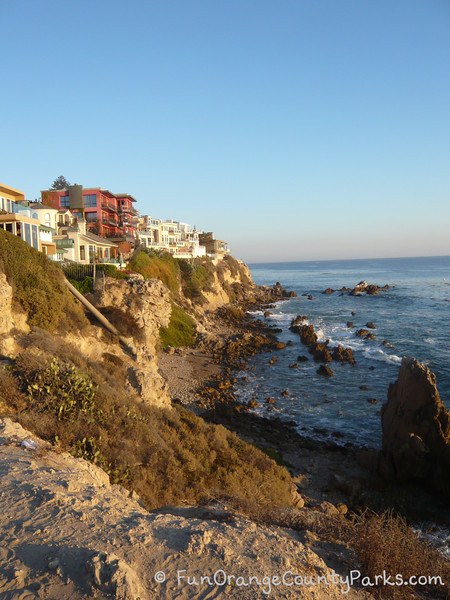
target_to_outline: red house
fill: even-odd
[[[42,204],[59,209],[70,209],[74,216],[85,219],[88,231],[103,237],[121,239],[130,243],[135,236],[135,227],[131,218],[139,213],[132,207],[136,201],[130,194],[114,194],[108,190],[100,188],[84,188],[79,185],[71,185],[67,189],[59,190],[45,190],[41,192]]]

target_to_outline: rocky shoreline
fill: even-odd
[[[445,496],[430,490],[416,481],[398,482],[380,475],[380,457],[378,451],[357,446],[342,439],[321,441],[300,435],[296,422],[259,416],[251,410],[257,406],[256,400],[245,404],[238,401],[234,392],[237,373],[244,377],[249,358],[258,353],[268,352],[269,363],[276,364],[277,354],[287,345],[277,339],[277,329],[249,315],[248,310],[270,314],[275,302],[281,301],[291,295],[277,283],[273,288],[261,288],[254,303],[241,302],[219,308],[209,318],[213,326],[213,336],[203,335],[195,349],[182,349],[160,356],[160,364],[169,384],[172,401],[181,403],[210,422],[223,425],[237,433],[240,437],[264,450],[278,462],[288,468],[307,507],[315,507],[326,501],[346,514],[348,510],[360,515],[368,509],[378,512],[391,509],[407,518],[410,522],[429,521],[449,525],[448,501]],[[316,361],[326,363],[333,360],[355,363],[350,349],[340,347],[328,349],[326,344],[318,344],[313,327],[304,324],[304,317],[300,316],[291,324],[291,329],[299,334]],[[189,370],[189,388],[184,390],[179,386],[180,373]],[[369,293],[375,293],[386,288],[362,283],[355,287],[359,294],[364,284]],[[266,402],[270,403],[273,399],[267,397]]]

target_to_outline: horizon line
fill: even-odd
[[[433,258],[450,258],[450,254],[444,254],[442,255],[432,255],[410,256],[382,257],[374,257],[352,258],[321,259],[299,260],[290,260],[286,261],[282,260],[276,261],[262,261],[258,262],[250,261],[244,261],[249,265],[260,265],[264,264],[268,265],[285,264],[307,263],[324,262],[348,262],[353,261],[376,260],[389,260],[410,259]]]

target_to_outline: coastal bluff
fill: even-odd
[[[412,358],[403,358],[397,381],[389,386],[387,403],[382,407],[382,424],[383,438],[380,462],[380,472],[385,478],[402,482],[413,480],[419,480],[450,497],[450,413],[443,404],[437,389],[435,376],[428,368]]]
[[[286,574],[289,583],[296,574],[317,583],[311,585],[272,587],[270,597],[297,598],[308,600],[336,600],[342,597],[342,588],[331,580],[332,571],[318,555],[292,531],[283,528],[258,524],[222,506],[169,506],[153,512],[145,511],[138,497],[118,485],[111,485],[105,472],[91,463],[68,454],[54,452],[50,445],[7,418],[0,421],[0,471],[2,475],[2,493],[0,499],[0,534],[2,538],[0,569],[0,594],[2,598],[25,597],[69,598],[73,600],[95,597],[123,600],[172,599],[197,599],[219,595],[245,600],[264,597],[269,584],[248,586],[228,585],[188,585],[184,578],[178,586],[176,574],[181,573],[197,579],[220,571],[248,582],[250,576],[259,579]],[[346,597],[353,599],[369,598],[364,591],[350,589]]]

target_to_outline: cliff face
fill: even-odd
[[[133,375],[135,379],[135,386],[143,400],[153,405],[166,406],[170,404],[167,385],[158,370],[156,358],[156,350],[159,343],[159,331],[161,327],[168,327],[171,313],[170,293],[161,281],[155,279],[144,281],[139,275],[127,280],[106,279],[103,286],[94,293],[94,302],[96,306],[107,310],[116,310],[116,317],[119,321],[116,325],[120,328],[120,319],[122,315],[129,321],[128,332],[129,346],[133,348],[136,358],[136,364],[133,368]]]
[[[27,333],[29,328],[26,322],[26,315],[13,308],[13,290],[11,286],[8,282],[5,274],[0,271],[0,354],[9,355],[15,352],[16,346],[15,336],[19,333]]]
[[[389,386],[388,401],[382,408],[383,442],[381,460],[381,472],[388,478],[404,481],[412,479],[419,479],[450,496],[450,413],[445,407],[438,393],[435,376],[428,368],[411,358],[403,358],[397,381]]]

